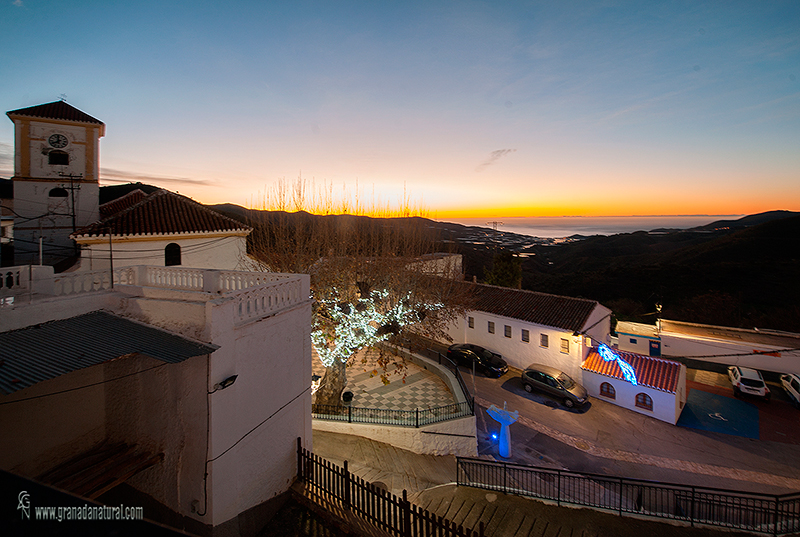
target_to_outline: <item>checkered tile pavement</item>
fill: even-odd
[[[456,403],[455,398],[440,377],[410,362],[398,357],[384,369],[377,362],[378,352],[373,350],[359,352],[352,360],[347,372],[348,382],[346,389],[353,392],[354,396],[352,403],[353,407],[404,410],[433,408]],[[324,376],[324,369],[315,352],[312,351],[312,374]],[[382,374],[390,381],[385,385],[380,376]]]

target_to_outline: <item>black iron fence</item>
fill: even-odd
[[[457,458],[457,484],[544,499],[562,503],[580,505],[622,513],[633,513],[649,516],[724,527],[760,533],[777,535],[800,532],[800,494],[774,495],[740,492],[704,487],[690,486],[535,467],[479,459]]]
[[[481,521],[478,531],[472,531],[410,503],[407,498],[407,491],[403,490],[401,498],[358,477],[349,472],[347,461],[340,467],[315,455],[301,446],[301,438],[297,439],[297,451],[298,479],[313,489],[314,493],[336,502],[344,509],[353,513],[389,534],[401,537],[484,537],[484,526]]]
[[[418,427],[472,415],[472,408],[469,402],[463,402],[431,408],[408,410],[376,409],[356,407],[341,405],[336,406],[316,404],[312,404],[312,418],[351,423],[363,423],[409,427]]]

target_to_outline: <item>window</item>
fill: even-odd
[[[512,336],[512,330],[510,326],[506,325],[504,327],[504,336],[507,338],[511,338]]]
[[[494,334],[495,332],[495,323],[491,321],[488,321],[488,331],[490,334]]]
[[[472,329],[474,329],[474,317],[469,316],[468,319],[468,327]]]
[[[630,338],[629,340],[631,344],[637,344],[637,339],[635,338]]]
[[[521,340],[524,342],[528,343],[530,340],[529,330],[523,329],[521,331]]]
[[[173,243],[169,243],[165,248],[165,266],[181,265],[181,249],[179,244]]]
[[[650,396],[644,393],[640,393],[636,395],[636,401],[635,403],[636,407],[644,409],[652,412],[653,406],[652,400]]]
[[[607,382],[603,382],[600,386],[600,395],[610,399],[615,399],[615,388],[611,384]]]
[[[53,150],[48,153],[48,161],[50,165],[69,165],[69,154],[63,151]]]
[[[540,337],[540,346],[543,347],[547,348],[549,345],[549,338],[547,334],[541,334]]]
[[[569,353],[569,340],[562,337],[561,342],[561,349],[560,349],[562,353]]]
[[[50,190],[48,194],[49,197],[53,197],[64,198],[68,197],[68,193],[66,189],[59,187]]]

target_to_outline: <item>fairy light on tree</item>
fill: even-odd
[[[406,192],[399,208],[393,211],[383,206],[366,207],[357,196],[338,208],[331,197],[332,189],[321,189],[317,195],[299,178],[293,185],[280,181],[261,206],[262,211],[252,211],[250,222],[254,230],[248,238],[249,267],[254,270],[310,274],[312,295],[315,302],[311,341],[326,371],[315,393],[315,403],[323,405],[338,405],[347,380],[346,367],[357,351],[370,347],[395,335],[416,333],[439,339],[447,338],[446,326],[465,312],[469,293],[461,282],[460,256],[439,255],[445,249],[431,229],[430,223],[419,216],[425,212],[414,209]],[[380,215],[370,219],[363,214]]]

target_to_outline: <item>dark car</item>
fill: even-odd
[[[566,407],[570,408],[585,404],[589,398],[586,389],[561,371],[551,367],[539,364],[532,364],[522,372],[521,378],[525,389],[529,393],[535,390],[550,394],[561,400]]]
[[[471,344],[454,344],[449,347],[447,353],[448,358],[460,364],[466,365],[471,368],[475,364],[476,370],[483,371],[486,376],[493,377],[500,377],[508,371],[508,367],[506,361],[498,354],[492,352],[480,346]]]

